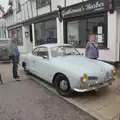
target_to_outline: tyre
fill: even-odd
[[[72,92],[69,81],[66,76],[65,76],[61,74],[57,75],[59,76],[56,76],[55,80],[55,84],[57,92],[61,95],[65,97],[69,97],[73,94],[73,90]]]
[[[25,72],[28,73],[30,72],[27,70],[27,66],[26,63],[23,62],[22,64],[22,68],[23,67]]]

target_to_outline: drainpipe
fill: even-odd
[[[50,12],[52,12],[52,5],[51,0],[50,1]]]
[[[64,0],[64,4],[66,8],[66,0]]]
[[[33,42],[33,50],[35,47],[35,27],[33,22],[32,26],[32,30]]]

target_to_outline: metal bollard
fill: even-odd
[[[0,81],[2,85],[3,83],[1,73],[0,74]]]

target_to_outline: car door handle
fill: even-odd
[[[35,62],[37,61],[33,61],[31,62]]]

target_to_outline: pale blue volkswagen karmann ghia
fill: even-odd
[[[45,80],[46,81],[55,85],[58,93],[63,96],[68,96],[72,95],[73,91],[79,92],[83,92],[95,90],[99,90],[98,89],[112,84],[116,71],[115,67],[109,64],[102,62],[98,60],[92,60],[81,55],[80,54],[77,50],[70,45],[68,44],[45,44],[47,45],[42,45],[37,47],[31,52],[20,56],[20,62],[26,72],[27,71]]]

